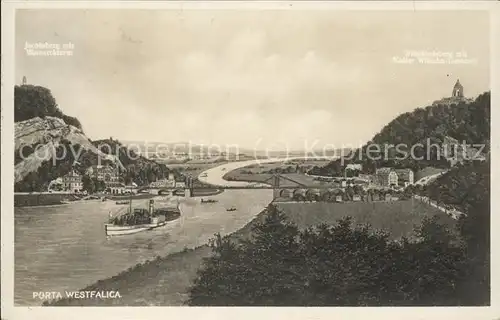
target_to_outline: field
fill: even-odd
[[[269,170],[280,168],[283,170],[294,170],[298,165],[301,170],[306,171],[310,169],[315,166],[323,166],[328,164],[331,161],[326,159],[312,160],[308,160],[305,159],[301,160],[291,160],[283,162],[283,161],[268,163],[259,164],[255,164],[239,169],[247,172],[251,172],[253,174],[257,174],[268,173]]]
[[[332,187],[338,186],[334,183],[322,182],[314,180],[314,177],[308,176],[303,173],[315,166],[324,166],[330,161],[325,159],[319,160],[303,160],[291,160],[283,162],[276,162],[259,164],[255,164],[234,170],[224,175],[224,179],[228,180],[237,181],[260,182],[264,182],[272,177],[274,173],[276,173],[278,168],[281,175],[306,186],[311,187],[325,186]],[[298,187],[298,185],[290,181],[280,180],[281,186]]]
[[[292,160],[292,161],[268,163],[262,164],[256,164],[235,170],[227,174],[226,177],[234,178],[236,180],[240,180],[261,182],[272,175],[268,172],[277,168],[292,170],[295,174],[295,169],[297,165],[304,171],[311,169],[314,166],[323,166],[328,164],[329,160]],[[204,171],[217,166],[222,165],[228,161],[213,162],[201,160],[197,161],[193,160],[185,163],[169,163],[168,167],[183,173],[196,177]],[[305,180],[311,182],[313,178]],[[257,175],[254,177],[251,175]]]
[[[333,224],[337,220],[345,216],[351,216],[356,224],[370,224],[373,228],[387,230],[390,234],[391,239],[397,239],[411,234],[414,226],[420,224],[424,217],[431,217],[437,214],[440,222],[453,228],[455,221],[442,212],[432,207],[417,200],[403,200],[405,201],[383,202],[365,202],[331,203],[320,202],[310,203],[277,203],[277,205],[289,219],[301,228],[305,228],[322,223]]]
[[[172,164],[168,164],[168,168],[179,171],[180,173],[184,173],[193,176],[191,177],[196,177],[201,173],[211,168],[216,167],[223,164],[228,162],[219,162],[215,163],[211,162],[205,162],[201,163],[192,163]]]

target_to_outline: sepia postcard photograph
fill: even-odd
[[[457,308],[433,308],[470,319],[493,319],[495,302],[492,228],[491,157],[495,153],[492,94],[496,87],[493,79],[495,36],[493,5],[450,2],[436,11],[430,3],[407,2],[377,7],[351,3],[338,6],[321,3],[171,3],[141,4],[132,2],[101,5],[59,3],[31,5],[11,2],[2,30],[2,78],[2,308],[3,320],[34,318],[48,310],[66,310],[57,317],[76,318],[90,306],[106,312],[134,310],[136,320],[147,307],[182,307],[175,318],[182,317],[182,310],[198,310],[197,317],[215,312],[190,307],[267,307],[262,309],[287,311],[270,307],[477,307],[464,312]],[[407,309],[394,318],[404,319],[420,315]],[[446,319],[427,310],[419,319]],[[334,318],[334,308],[322,308],[322,318]],[[169,313],[157,310],[153,319],[168,317]]]

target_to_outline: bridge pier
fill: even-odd
[[[280,197],[280,189],[274,188],[273,191],[273,200],[274,200]]]
[[[193,181],[190,175],[186,180],[186,186],[184,192],[184,194],[185,198],[189,198],[192,197],[193,185]]]

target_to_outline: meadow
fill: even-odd
[[[334,203],[321,202],[305,203],[290,203],[282,202],[276,203],[277,207],[282,210],[288,219],[296,224],[300,229],[309,227],[323,223],[328,224],[333,224],[338,220],[346,216],[352,217],[355,224],[369,224],[375,229],[388,231],[391,239],[399,239],[404,236],[408,236],[412,233],[414,226],[419,225],[425,217],[438,216],[439,222],[453,228],[455,224],[455,221],[442,212],[418,200],[403,200],[389,202],[382,201],[372,202],[356,202]]]

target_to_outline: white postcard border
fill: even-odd
[[[1,287],[2,319],[87,319],[91,317],[111,319],[200,318],[206,320],[226,318],[252,319],[265,317],[270,319],[285,318],[289,320],[302,319],[327,319],[335,318],[367,319],[500,319],[500,264],[499,245],[500,235],[496,234],[493,226],[500,226],[500,219],[495,213],[499,207],[498,200],[492,195],[491,218],[491,248],[492,256],[491,273],[491,307],[369,307],[359,308],[339,307],[307,308],[297,307],[291,308],[187,307],[13,307],[14,262],[13,165],[14,160],[12,156],[13,142],[14,60],[14,17],[15,9],[24,8],[81,8],[165,9],[188,10],[199,9],[278,10],[395,10],[491,10],[490,48],[492,105],[491,112],[492,121],[491,132],[491,142],[492,156],[495,160],[500,151],[500,127],[496,122],[500,119],[499,100],[498,89],[500,85],[500,7],[498,2],[484,1],[452,1],[434,2],[430,1],[382,2],[259,2],[252,1],[246,2],[225,1],[203,2],[184,2],[178,1],[166,2],[104,1],[100,2],[86,1],[71,2],[61,1],[2,2],[2,75],[1,150],[1,244]],[[500,168],[492,164],[491,169],[492,181],[500,181]],[[500,185],[492,182],[491,190],[493,195],[500,195]]]

